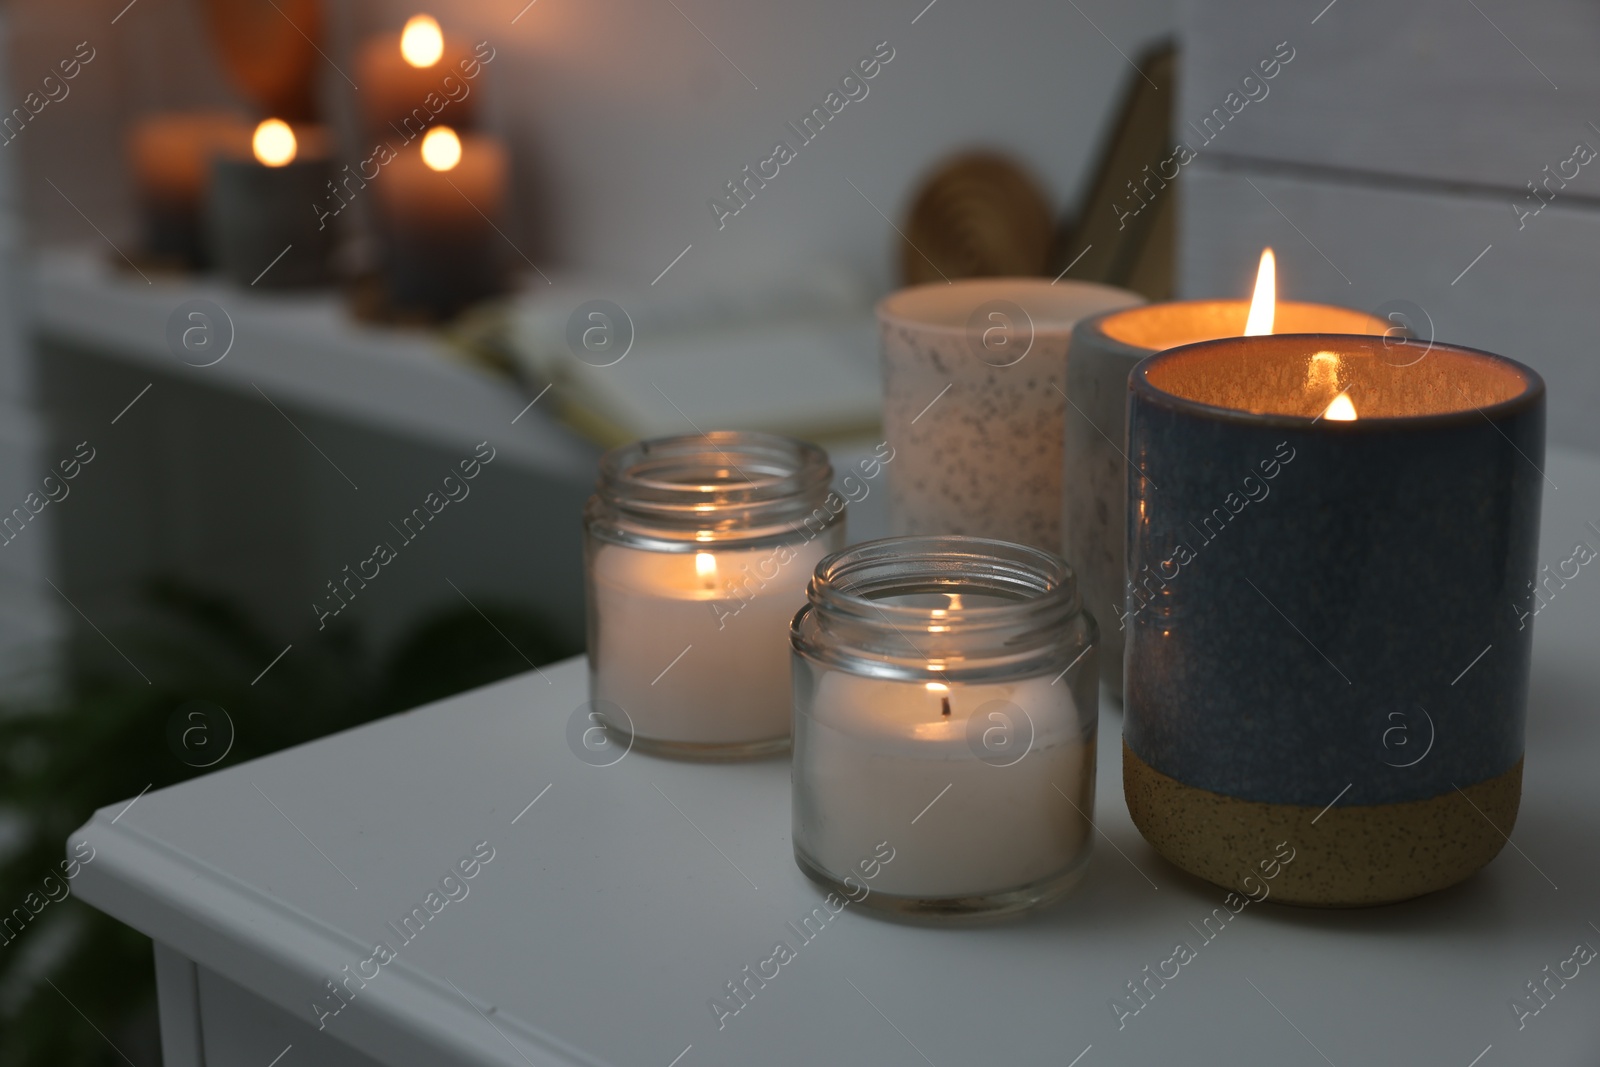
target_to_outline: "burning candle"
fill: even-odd
[[[692,758],[732,758],[767,754],[788,747],[790,734],[789,659],[785,637],[790,618],[805,601],[805,585],[818,561],[843,542],[845,501],[828,488],[832,472],[825,453],[814,445],[763,434],[721,432],[645,441],[613,450],[602,457],[599,483],[585,513],[591,695],[608,731],[645,752]]]
[[[397,134],[403,143],[413,141],[438,121],[463,129],[473,127],[478,104],[472,84],[493,51],[472,53],[463,43],[445,35],[436,19],[424,13],[412,16],[399,34],[383,34],[365,42],[356,66],[363,115],[370,135],[393,142]]]
[[[1515,606],[1535,577],[1544,436],[1544,386],[1533,370],[1499,356],[1441,344],[1372,336],[1274,335],[1211,341],[1170,350],[1141,362],[1129,382],[1130,519],[1124,784],[1131,815],[1145,837],[1172,862],[1201,877],[1231,887],[1287,841],[1298,855],[1274,882],[1274,899],[1310,905],[1351,906],[1397,901],[1455,884],[1501,850],[1518,810],[1531,631]]]
[[[497,139],[484,135],[459,135],[449,126],[435,126],[425,134],[419,144],[403,150],[386,167],[381,181],[375,182],[387,289],[396,310],[443,318],[454,314],[472,303],[505,290],[505,242],[500,226],[506,200],[507,166],[505,149]]]
[[[896,851],[861,906],[920,916],[949,918],[1020,911],[1055,900],[1081,878],[1089,857],[1097,722],[1097,674],[1093,660],[1094,624],[1080,609],[1069,569],[1054,555],[1004,542],[956,536],[870,541],[822,561],[809,588],[809,605],[793,621],[794,695],[793,844],[798,865],[829,890],[846,892],[856,863],[884,841]]]
[[[251,129],[245,121],[230,113],[193,112],[155,114],[135,121],[128,139],[129,158],[142,220],[144,252],[155,264],[190,270],[204,266],[208,258],[204,241],[203,209],[208,197],[213,163],[219,157],[241,155],[247,152]]]
[[[1390,324],[1364,313],[1332,306],[1276,300],[1275,258],[1270,248],[1263,251],[1251,301],[1205,300],[1160,303],[1102,314],[1077,323],[1066,373],[1067,416],[1064,437],[1064,492],[1061,528],[1064,555],[1077,572],[1086,607],[1102,622],[1102,680],[1116,698],[1122,697],[1125,630],[1124,603],[1128,578],[1124,566],[1127,519],[1126,489],[1129,464],[1139,461],[1125,443],[1128,376],[1138,362],[1157,351],[1213,338],[1293,333],[1383,334]]]
[[[250,139],[250,157],[218,159],[214,165],[209,212],[213,257],[220,271],[239,285],[263,288],[291,288],[318,285],[327,282],[335,232],[318,218],[316,208],[331,177],[326,130],[316,126],[295,126],[271,117],[258,124]]]

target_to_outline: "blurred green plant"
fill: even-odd
[[[87,643],[54,697],[19,702],[0,699],[0,816],[17,830],[0,855],[0,919],[42,897],[45,876],[60,875],[67,836],[100,807],[301,743],[523,671],[573,654],[530,612],[501,604],[447,611],[424,619],[383,655],[372,654],[354,629],[333,627],[302,639],[254,686],[250,682],[283,646],[226,601],[174,583],[156,581],[147,591],[148,617],[115,633],[115,641],[150,681]],[[129,1050],[153,1046],[155,990],[150,942],[143,935],[71,897],[44,906],[9,944],[0,934],[0,1063],[7,1067],[120,1066],[126,1062],[114,1042]],[[196,699],[222,705],[233,725],[233,748],[211,767],[176,745],[169,725],[179,708]]]

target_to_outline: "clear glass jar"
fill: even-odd
[[[741,758],[767,754],[787,748],[791,731],[788,622],[805,601],[805,586],[819,560],[844,544],[845,499],[829,488],[833,469],[821,447],[784,437],[747,432],[715,432],[637,442],[611,450],[601,459],[598,484],[584,511],[588,644],[592,711],[617,741],[654,754],[691,758]]]
[[[951,918],[1014,913],[1052,901],[1076,884],[1086,867],[1091,847],[1098,708],[1097,626],[1081,607],[1072,571],[1059,556],[1008,542],[955,536],[892,538],[858,545],[821,561],[791,628],[794,662],[793,840],[797,863],[809,877],[859,905],[913,916]]]

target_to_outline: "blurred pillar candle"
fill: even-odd
[[[1402,900],[1452,885],[1491,860],[1503,846],[1518,813],[1532,630],[1526,610],[1535,575],[1544,444],[1545,387],[1535,372],[1509,359],[1458,347],[1389,338],[1327,335],[1278,335],[1217,340],[1166,351],[1141,362],[1129,381],[1130,514],[1124,789],[1133,822],[1166,859],[1203,878],[1233,888],[1245,873],[1268,876],[1281,842],[1295,858],[1273,881],[1273,899],[1305,905],[1357,906]]]
[[[1389,323],[1361,312],[1320,304],[1276,301],[1271,249],[1264,251],[1253,300],[1202,300],[1160,303],[1107,313],[1079,321],[1074,331],[1066,374],[1067,413],[1064,435],[1064,481],[1061,551],[1076,570],[1085,605],[1102,623],[1102,681],[1118,699],[1123,692],[1126,508],[1127,464],[1125,441],[1128,378],[1136,363],[1155,352],[1200,341],[1233,336],[1279,333],[1383,334]]]
[[[371,135],[387,139],[397,134],[406,141],[414,140],[437,120],[459,129],[472,128],[478,107],[474,83],[486,61],[494,56],[487,44],[471,51],[463,42],[444,35],[438,22],[430,15],[418,14],[409,19],[400,34],[381,34],[364,42],[357,61],[357,78],[363,118]]]
[[[214,165],[209,217],[213,257],[220,272],[238,285],[280,289],[314,286],[328,282],[334,231],[318,218],[317,208],[331,179],[326,130],[316,126],[292,127],[280,120],[268,119],[259,124],[252,136],[249,158],[219,159]]]
[[[898,456],[889,481],[891,526],[896,534],[961,534],[1009,540],[1056,553],[1060,548],[1063,418],[1068,404],[1063,390],[1071,330],[1079,318],[1141,302],[1137,294],[1097,284],[1018,278],[930,284],[897,291],[879,304],[886,437]]]
[[[446,318],[476,301],[501,293],[505,287],[504,255],[498,221],[504,212],[507,181],[507,156],[499,140],[483,135],[458,135],[447,126],[432,128],[418,144],[401,151],[374,184],[378,197],[386,289],[395,310]]]
[[[252,128],[242,117],[226,112],[176,112],[150,115],[134,121],[126,144],[140,213],[142,253],[158,265],[194,270],[205,265],[209,259],[203,218],[215,159],[227,156],[236,157],[248,154]]]

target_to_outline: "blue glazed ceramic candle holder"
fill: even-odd
[[[1274,883],[1274,899],[1311,906],[1356,906],[1408,899],[1461,881],[1497,855],[1514,823],[1520,796],[1531,629],[1516,608],[1535,578],[1545,419],[1544,383],[1534,371],[1508,359],[1464,348],[1388,338],[1331,335],[1280,335],[1211,341],[1170,350],[1140,362],[1129,381],[1129,511],[1124,786],[1131,813],[1144,836],[1173,863],[1209,881],[1230,886],[1289,841],[1297,856]]]

